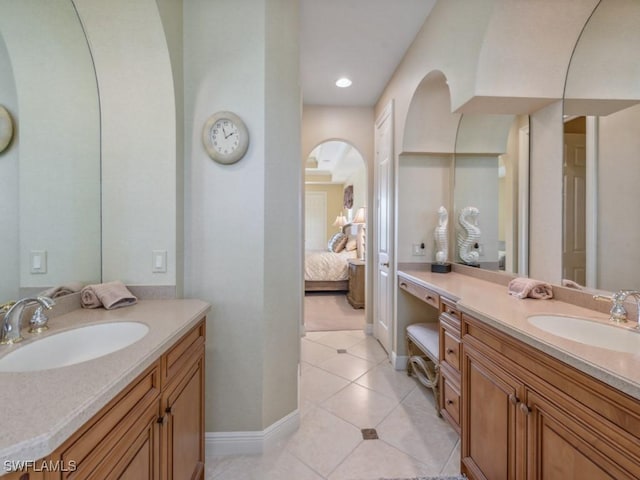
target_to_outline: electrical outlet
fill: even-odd
[[[420,244],[412,244],[412,255],[415,256],[424,256],[426,255],[424,246],[424,242]]]

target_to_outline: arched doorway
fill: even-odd
[[[305,288],[304,331],[365,330],[365,282],[367,225],[366,221],[367,193],[367,169],[363,156],[352,144],[339,139],[331,139],[318,144],[305,159],[305,259],[304,278]]]

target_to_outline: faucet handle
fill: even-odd
[[[44,311],[42,306],[38,306],[32,316],[29,323],[30,327],[28,331],[31,333],[40,333],[48,329],[48,318]]]
[[[627,312],[624,306],[624,298],[617,293],[611,296],[599,295],[594,295],[593,299],[601,301],[613,302],[610,310],[610,321],[617,323],[623,323],[627,322]]]

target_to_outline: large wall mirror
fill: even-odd
[[[640,227],[637,220],[640,212],[640,75],[640,3],[636,0],[602,0],[594,11],[578,41],[568,70],[564,102],[565,133],[563,175],[564,184],[563,213],[563,278],[591,288],[613,291],[640,288]]]
[[[453,261],[510,273],[526,275],[528,266],[528,167],[529,151],[528,116],[475,114],[464,114],[460,120],[455,146],[453,204],[453,213],[450,218],[453,245],[450,251],[454,252]],[[461,255],[459,238],[465,238],[468,228],[476,227],[480,236],[471,248],[477,252],[477,262],[465,262]],[[466,207],[475,207],[479,213],[473,218],[459,218]]]
[[[15,124],[15,135],[11,144],[0,156],[0,223],[2,230],[0,245],[0,302],[70,282],[94,283],[101,279],[100,148],[100,113],[95,71],[83,29],[72,0],[0,0],[0,103],[10,111]]]

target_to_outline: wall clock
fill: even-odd
[[[12,119],[9,113],[6,108],[0,105],[0,153],[6,149],[10,143],[13,135],[13,124]]]
[[[245,124],[240,117],[231,112],[225,111],[221,111],[210,116],[205,123],[202,134],[203,138],[203,143],[208,154],[214,161],[223,164],[232,164],[240,160],[246,154],[249,143],[249,135]]]

